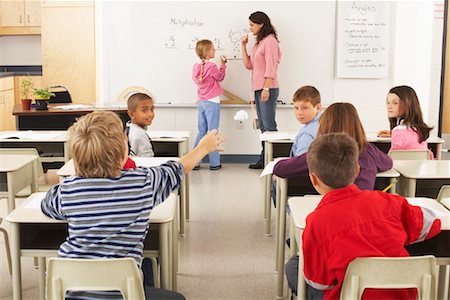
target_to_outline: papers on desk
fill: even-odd
[[[32,194],[28,199],[30,200],[24,205],[24,208],[31,209],[40,209],[41,207],[41,203],[46,193],[42,192],[40,193],[36,193]]]
[[[272,174],[273,172],[274,167],[278,161],[286,159],[288,159],[288,157],[284,157],[282,158],[278,158],[275,160],[268,163],[262,172],[260,176],[261,177],[263,177]]]
[[[406,198],[409,204],[416,206],[422,207],[432,211],[437,217],[441,217],[448,216],[448,213],[446,213],[437,209],[430,204],[427,203],[420,198]],[[437,204],[445,209],[442,205],[437,202],[434,202]]]
[[[0,139],[27,139],[46,140],[50,140],[55,138],[61,135],[61,133],[40,133],[36,131],[18,131],[14,132],[9,132],[1,134],[0,132]]]
[[[260,141],[262,142],[274,140],[294,140],[296,135],[295,133],[291,133],[274,131],[268,132],[270,131],[266,131],[266,132],[260,134]]]
[[[150,130],[152,131],[147,131],[147,135],[151,138],[189,138],[189,131],[158,131]]]
[[[93,108],[93,106],[92,105],[80,104],[70,104],[66,105],[62,105],[53,107],[56,109],[71,110],[75,110],[84,109]]]
[[[368,142],[379,141],[391,141],[391,137],[380,137],[379,138],[378,133],[366,133],[366,135]]]

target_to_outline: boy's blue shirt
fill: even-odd
[[[312,142],[315,138],[318,130],[319,124],[319,120],[322,114],[320,111],[314,118],[313,120],[308,123],[302,128],[301,128],[296,136],[293,144],[291,148],[290,157],[296,157],[308,152],[309,147]]]

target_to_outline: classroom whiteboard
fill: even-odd
[[[243,67],[240,40],[243,35],[248,33],[248,18],[251,13],[258,10],[266,12],[269,16],[278,33],[282,55],[279,67],[280,99],[287,103],[291,102],[292,96],[296,89],[305,84],[313,84],[324,91],[326,100],[327,91],[332,91],[334,75],[334,64],[335,2],[306,1],[296,2],[182,2],[96,1],[97,35],[101,34],[101,39],[97,39],[98,57],[103,60],[103,68],[99,73],[105,74],[102,78],[101,88],[104,102],[114,101],[123,90],[130,86],[141,86],[151,91],[157,103],[194,103],[196,99],[196,87],[191,78],[192,65],[198,61],[194,49],[197,39],[211,39],[217,49],[215,62],[219,63],[220,54],[230,58],[225,79],[222,84],[223,88],[247,101],[251,98],[251,72]],[[250,35],[247,47],[249,53],[254,43],[254,38]]]
[[[388,76],[389,62],[390,16],[390,9],[391,3],[384,1],[338,1],[337,11],[336,32],[336,72],[338,78],[382,78]]]

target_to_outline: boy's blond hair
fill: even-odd
[[[135,112],[140,101],[146,100],[150,100],[153,101],[152,97],[150,95],[143,93],[136,93],[134,94],[128,98],[127,102],[127,106],[128,110],[132,111]]]
[[[321,103],[321,97],[319,92],[315,87],[311,86],[302,86],[301,88],[297,89],[297,90],[294,94],[293,98],[293,102],[302,101],[306,101],[310,102],[313,106],[316,106]]]
[[[73,159],[76,173],[78,176],[88,178],[104,178],[118,176],[127,150],[126,139],[123,130],[123,124],[120,118],[114,112],[106,111],[95,111],[82,117],[68,129],[68,143],[71,155]]]
[[[210,40],[206,40],[199,40],[196,45],[196,53],[199,58],[203,60],[207,58],[207,54],[213,45],[213,44]]]

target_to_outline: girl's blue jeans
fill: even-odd
[[[214,129],[218,129],[219,125],[220,117],[220,104],[209,101],[198,101],[198,134],[195,143],[194,147],[196,147],[200,141],[203,136],[209,131]],[[220,165],[220,152],[216,151],[209,154],[210,166],[216,166]]]

